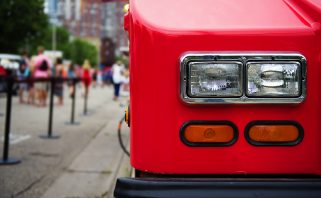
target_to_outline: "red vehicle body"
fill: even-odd
[[[129,33],[130,45],[130,81],[131,91],[130,95],[131,163],[138,173],[138,177],[161,178],[183,178],[213,178],[242,178],[246,181],[250,178],[292,178],[309,179],[314,178],[313,185],[320,185],[321,171],[321,135],[320,130],[321,108],[321,77],[321,0],[262,0],[258,1],[246,0],[160,0],[131,0],[129,13],[125,17],[125,27]],[[182,97],[182,62],[186,56],[200,54],[209,57],[234,56],[241,59],[264,55],[272,60],[280,55],[298,55],[300,64],[306,64],[302,71],[306,70],[306,89],[302,93],[300,101],[285,102],[276,98],[259,101],[243,100],[239,96],[231,102],[190,102]],[[181,132],[183,125],[192,121],[203,122],[227,121],[233,123],[238,134],[233,144],[226,146],[189,146],[182,141]],[[290,146],[279,145],[259,146],[251,144],[245,136],[246,127],[253,121],[272,122],[296,122],[302,129],[302,138],[297,144]],[[122,181],[119,181],[115,196],[120,198],[123,189]],[[319,193],[310,196],[320,197]],[[131,189],[139,189],[135,185]],[[172,195],[167,197],[180,197]]]

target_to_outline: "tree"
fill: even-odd
[[[28,44],[36,42],[42,37],[43,37],[48,26],[48,18],[44,11],[44,0],[9,0],[11,1],[4,0],[0,0],[0,52],[13,53],[17,53],[19,49]]]
[[[56,27],[56,50],[64,52],[63,53],[63,58],[71,60],[75,63],[82,65],[85,59],[89,60],[92,66],[98,65],[97,64],[98,60],[97,62],[98,53],[96,47],[90,43],[84,40],[77,38],[72,41],[70,41],[70,33],[65,28],[61,27]],[[32,52],[31,50],[32,54],[36,54],[37,45],[38,46],[43,46],[47,50],[51,50],[52,48],[52,26],[51,26],[47,28],[46,29],[42,37],[35,42],[33,42],[31,46]]]
[[[62,27],[56,27],[56,50],[61,51],[63,52],[64,58],[69,59],[71,58],[71,52],[70,39],[70,35],[69,31]],[[54,27],[50,26],[44,31],[44,35],[38,41],[31,44],[31,49],[32,54],[35,54],[36,52],[37,46],[42,46],[47,50],[51,50],[52,48],[52,34],[53,28]]]
[[[95,46],[88,42],[77,38],[70,44],[71,46],[71,60],[75,63],[82,65],[85,59],[88,59],[90,63],[92,66],[96,66],[98,61],[97,60],[98,54],[97,50]]]

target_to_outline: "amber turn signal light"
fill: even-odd
[[[184,143],[190,146],[221,146],[233,144],[236,140],[237,136],[237,131],[235,126],[229,122],[221,122],[207,121],[209,122],[203,121],[191,121],[183,126],[181,130],[181,138]]]
[[[303,129],[298,123],[289,121],[270,121],[272,122],[264,121],[257,121],[249,124],[246,130],[245,135],[247,139],[251,144],[258,145],[296,145],[302,140],[303,136]]]
[[[125,121],[129,128],[130,126],[130,108],[128,105],[125,111]]]

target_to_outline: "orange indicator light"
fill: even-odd
[[[303,140],[304,132],[303,128],[298,122],[292,121],[253,121],[246,126],[245,133],[245,137],[249,143],[253,145],[260,146],[291,146],[299,144]]]
[[[185,129],[184,136],[187,141],[191,143],[228,143],[232,141],[235,137],[234,133],[234,129],[231,126],[227,125],[195,125],[191,124],[193,125],[188,125]]]
[[[260,142],[291,142],[296,141],[299,137],[299,132],[298,128],[292,125],[257,125],[250,128],[249,132],[249,136],[253,141]]]

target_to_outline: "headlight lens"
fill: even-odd
[[[238,97],[242,95],[242,85],[241,81],[242,77],[242,64],[237,62],[206,63],[198,62],[189,63],[189,67],[188,92],[189,97]]]
[[[289,62],[285,63],[279,62],[281,63],[247,63],[247,92],[246,94],[250,97],[262,97],[260,96],[269,97],[297,97],[301,95],[300,86],[301,88],[301,70],[299,62]]]

